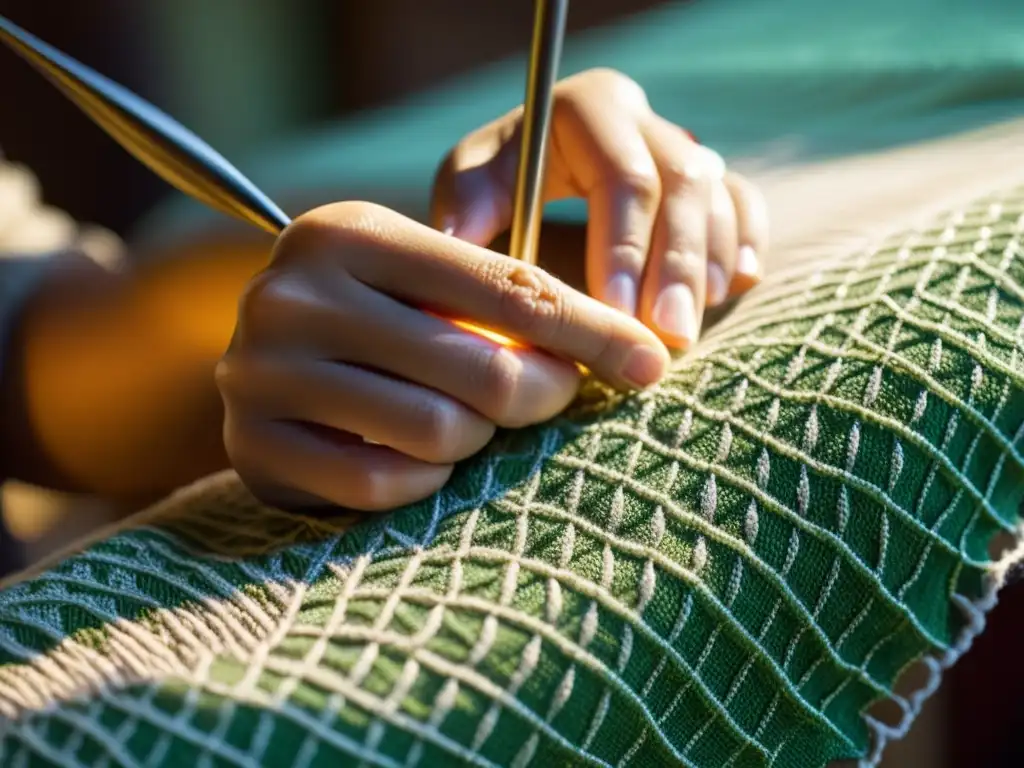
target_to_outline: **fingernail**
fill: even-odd
[[[608,282],[605,292],[605,303],[614,308],[630,316],[635,316],[636,311],[637,291],[636,283],[630,274],[621,273],[616,275]]]
[[[662,290],[655,303],[652,314],[653,321],[662,333],[677,340],[694,341],[696,336],[697,326],[694,298],[690,288],[680,282],[669,286]]]
[[[724,271],[721,266],[715,263],[709,263],[707,267],[707,302],[708,306],[716,306],[722,303],[726,299],[728,290],[728,285]]]
[[[759,277],[759,261],[753,248],[748,245],[743,245],[739,250],[736,272],[745,276],[755,278]]]
[[[622,372],[623,377],[635,386],[642,389],[652,385],[661,379],[665,372],[666,364],[665,356],[649,346],[636,346],[631,353]]]

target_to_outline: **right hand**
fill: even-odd
[[[484,448],[498,427],[519,427],[544,421],[560,413],[576,395],[581,374],[577,362],[609,385],[623,389],[645,388],[659,380],[667,370],[668,352],[658,338],[638,321],[574,290],[541,269],[442,234],[376,205],[349,202],[319,208],[297,219],[278,240],[271,265],[252,280],[241,302],[236,332],[216,374],[226,410],[224,437],[230,460],[247,486],[264,501],[284,508],[334,504],[361,510],[385,510],[425,498],[445,484],[455,464]],[[453,320],[484,327],[515,341],[505,344],[455,324]]]

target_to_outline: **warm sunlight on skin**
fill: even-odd
[[[463,329],[484,337],[503,346],[511,348],[523,348],[524,344],[508,338],[498,333],[466,321],[455,320],[451,320],[454,324]]]
[[[451,320],[452,323],[461,328],[475,334],[495,342],[509,349],[524,349],[527,347],[520,342],[504,336],[496,332],[473,324],[466,321]],[[575,364],[580,373],[585,376],[589,375],[589,369],[578,363]]]
[[[424,313],[451,323],[461,329],[482,337],[494,342],[502,346],[512,349],[523,349],[527,346],[518,341],[509,338],[497,332],[465,320],[458,320],[431,310],[423,309]]]

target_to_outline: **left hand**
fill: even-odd
[[[544,200],[585,197],[589,210],[585,267],[587,290],[593,296],[642,321],[669,346],[684,350],[697,339],[705,307],[715,306],[755,285],[760,279],[760,256],[767,249],[767,213],[763,197],[747,179],[726,171],[721,157],[697,143],[689,133],[653,112],[641,87],[623,74],[610,70],[591,70],[559,82],[555,92]],[[510,226],[519,150],[522,107],[464,137],[447,156],[435,179],[431,214],[434,227],[484,247]]]

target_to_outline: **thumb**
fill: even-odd
[[[444,204],[438,206],[436,228],[448,235],[482,247],[488,247],[510,224],[510,218],[503,213],[510,205],[503,199],[505,192],[491,184],[477,184],[475,189],[460,196],[453,196],[447,199]]]
[[[511,225],[518,144],[488,125],[491,130],[483,129],[459,143],[445,159],[435,177],[431,199],[431,223],[437,229],[447,234],[486,248]]]

